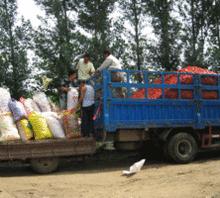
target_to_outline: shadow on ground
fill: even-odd
[[[145,168],[149,169],[150,168],[160,168],[166,166],[170,166],[174,165],[174,163],[166,161],[163,157],[162,153],[157,150],[151,152],[145,155],[144,152],[129,152],[109,151],[105,151],[99,152],[95,155],[84,160],[79,160],[75,161],[74,159],[62,159],[60,167],[58,172],[51,174],[54,175],[77,174],[77,173],[84,174],[94,174],[98,172],[102,172],[121,171],[128,168],[135,162],[145,158],[146,160]],[[5,162],[0,164],[0,177],[9,177],[30,176],[40,176],[34,173],[33,173],[29,165],[19,162]],[[204,163],[210,161],[216,160],[220,160],[220,151],[214,151],[208,152],[200,153],[196,159],[193,163]]]

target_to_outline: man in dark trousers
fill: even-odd
[[[80,81],[80,97],[76,109],[72,109],[71,112],[75,112],[77,108],[77,107],[81,106],[82,113],[82,117],[81,122],[82,120],[81,127],[81,132],[83,137],[90,137],[94,136],[94,121],[93,119],[95,107],[95,93],[94,88],[90,85],[86,84],[86,81],[82,81],[84,80]]]

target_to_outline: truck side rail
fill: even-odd
[[[97,100],[97,104],[101,102],[103,110],[97,122],[99,122],[106,131],[114,131],[123,128],[146,128],[151,127],[155,128],[162,127],[184,127],[203,128],[209,125],[220,125],[220,101],[219,97],[220,89],[220,76],[216,74],[201,74],[172,72],[155,72],[132,70],[113,70],[109,71],[105,70],[102,73],[103,78],[100,82],[97,78],[94,79],[96,92],[97,93],[101,91],[101,96]],[[113,82],[112,77],[116,73],[118,73],[125,78],[120,82]],[[114,93],[118,89],[122,89],[125,97],[117,97]],[[135,97],[135,93],[140,92],[142,93],[141,97]]]

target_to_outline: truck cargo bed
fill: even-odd
[[[56,139],[50,140],[33,141],[25,142],[9,142],[1,143],[0,146],[0,159],[1,161],[10,160],[23,160],[37,158],[60,157],[80,156],[85,155],[90,155],[95,153],[96,148],[96,144],[94,139],[92,138],[77,138],[79,139],[74,139],[70,140],[64,139],[54,140]]]
[[[204,129],[210,126],[220,127],[220,74],[203,74],[172,72],[149,72],[145,70],[138,71],[134,70],[103,70],[103,78],[101,81],[97,78],[93,79],[96,91],[96,105],[97,109],[96,118],[96,128],[111,132],[116,132],[122,129],[135,129],[168,128],[174,128],[189,127],[195,129]],[[124,77],[124,82],[113,82],[111,78],[113,72],[120,72]],[[169,78],[173,78],[175,82],[169,82]],[[142,78],[137,80],[138,76]]]

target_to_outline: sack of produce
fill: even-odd
[[[34,136],[32,131],[32,127],[30,123],[27,119],[23,119],[19,121],[18,120],[17,125],[18,131],[22,140],[23,141],[27,141],[33,138],[33,136]]]
[[[13,114],[14,119],[16,122],[22,119],[22,118],[26,118],[27,116],[25,109],[22,103],[17,101],[13,99],[9,102],[8,106],[9,104],[9,107]]]
[[[50,104],[48,100],[46,95],[44,94],[46,93],[40,92],[38,93],[36,93],[33,97],[34,102],[38,105],[42,113],[43,112],[51,112],[51,109]]]
[[[72,138],[77,138],[81,136],[80,131],[79,123],[78,122],[78,118],[76,114],[71,114],[67,112],[65,112],[63,116],[63,124],[65,132],[67,138],[71,139]]]
[[[77,103],[78,103],[78,99],[79,95],[78,90],[75,88],[70,88],[69,92],[68,90],[67,99],[67,109],[69,110],[76,107]]]
[[[57,112],[57,113],[61,111],[61,110],[57,104],[52,101],[53,100],[48,99],[50,106],[52,112]]]
[[[32,99],[28,98],[29,99],[21,98],[20,97],[20,101],[23,105],[26,111],[26,112],[28,115],[32,112],[41,112],[39,107],[38,106]]]
[[[11,97],[11,96],[8,90],[4,88],[0,88],[0,112],[4,113],[6,112],[10,112],[10,110],[8,106],[9,101],[10,103]]]
[[[65,138],[65,133],[61,123],[61,118],[59,117],[57,113],[53,112],[46,112],[42,113],[42,114],[46,120],[49,128],[52,133],[54,138]]]
[[[29,114],[28,118],[32,126],[34,134],[34,136],[36,140],[49,139],[53,137],[51,132],[49,128],[48,127],[46,120],[43,115],[40,115],[42,114],[35,112],[33,112]]]
[[[11,115],[8,113],[4,114],[1,114],[0,117],[0,141],[10,141],[19,140],[20,138],[19,134],[13,119]]]

